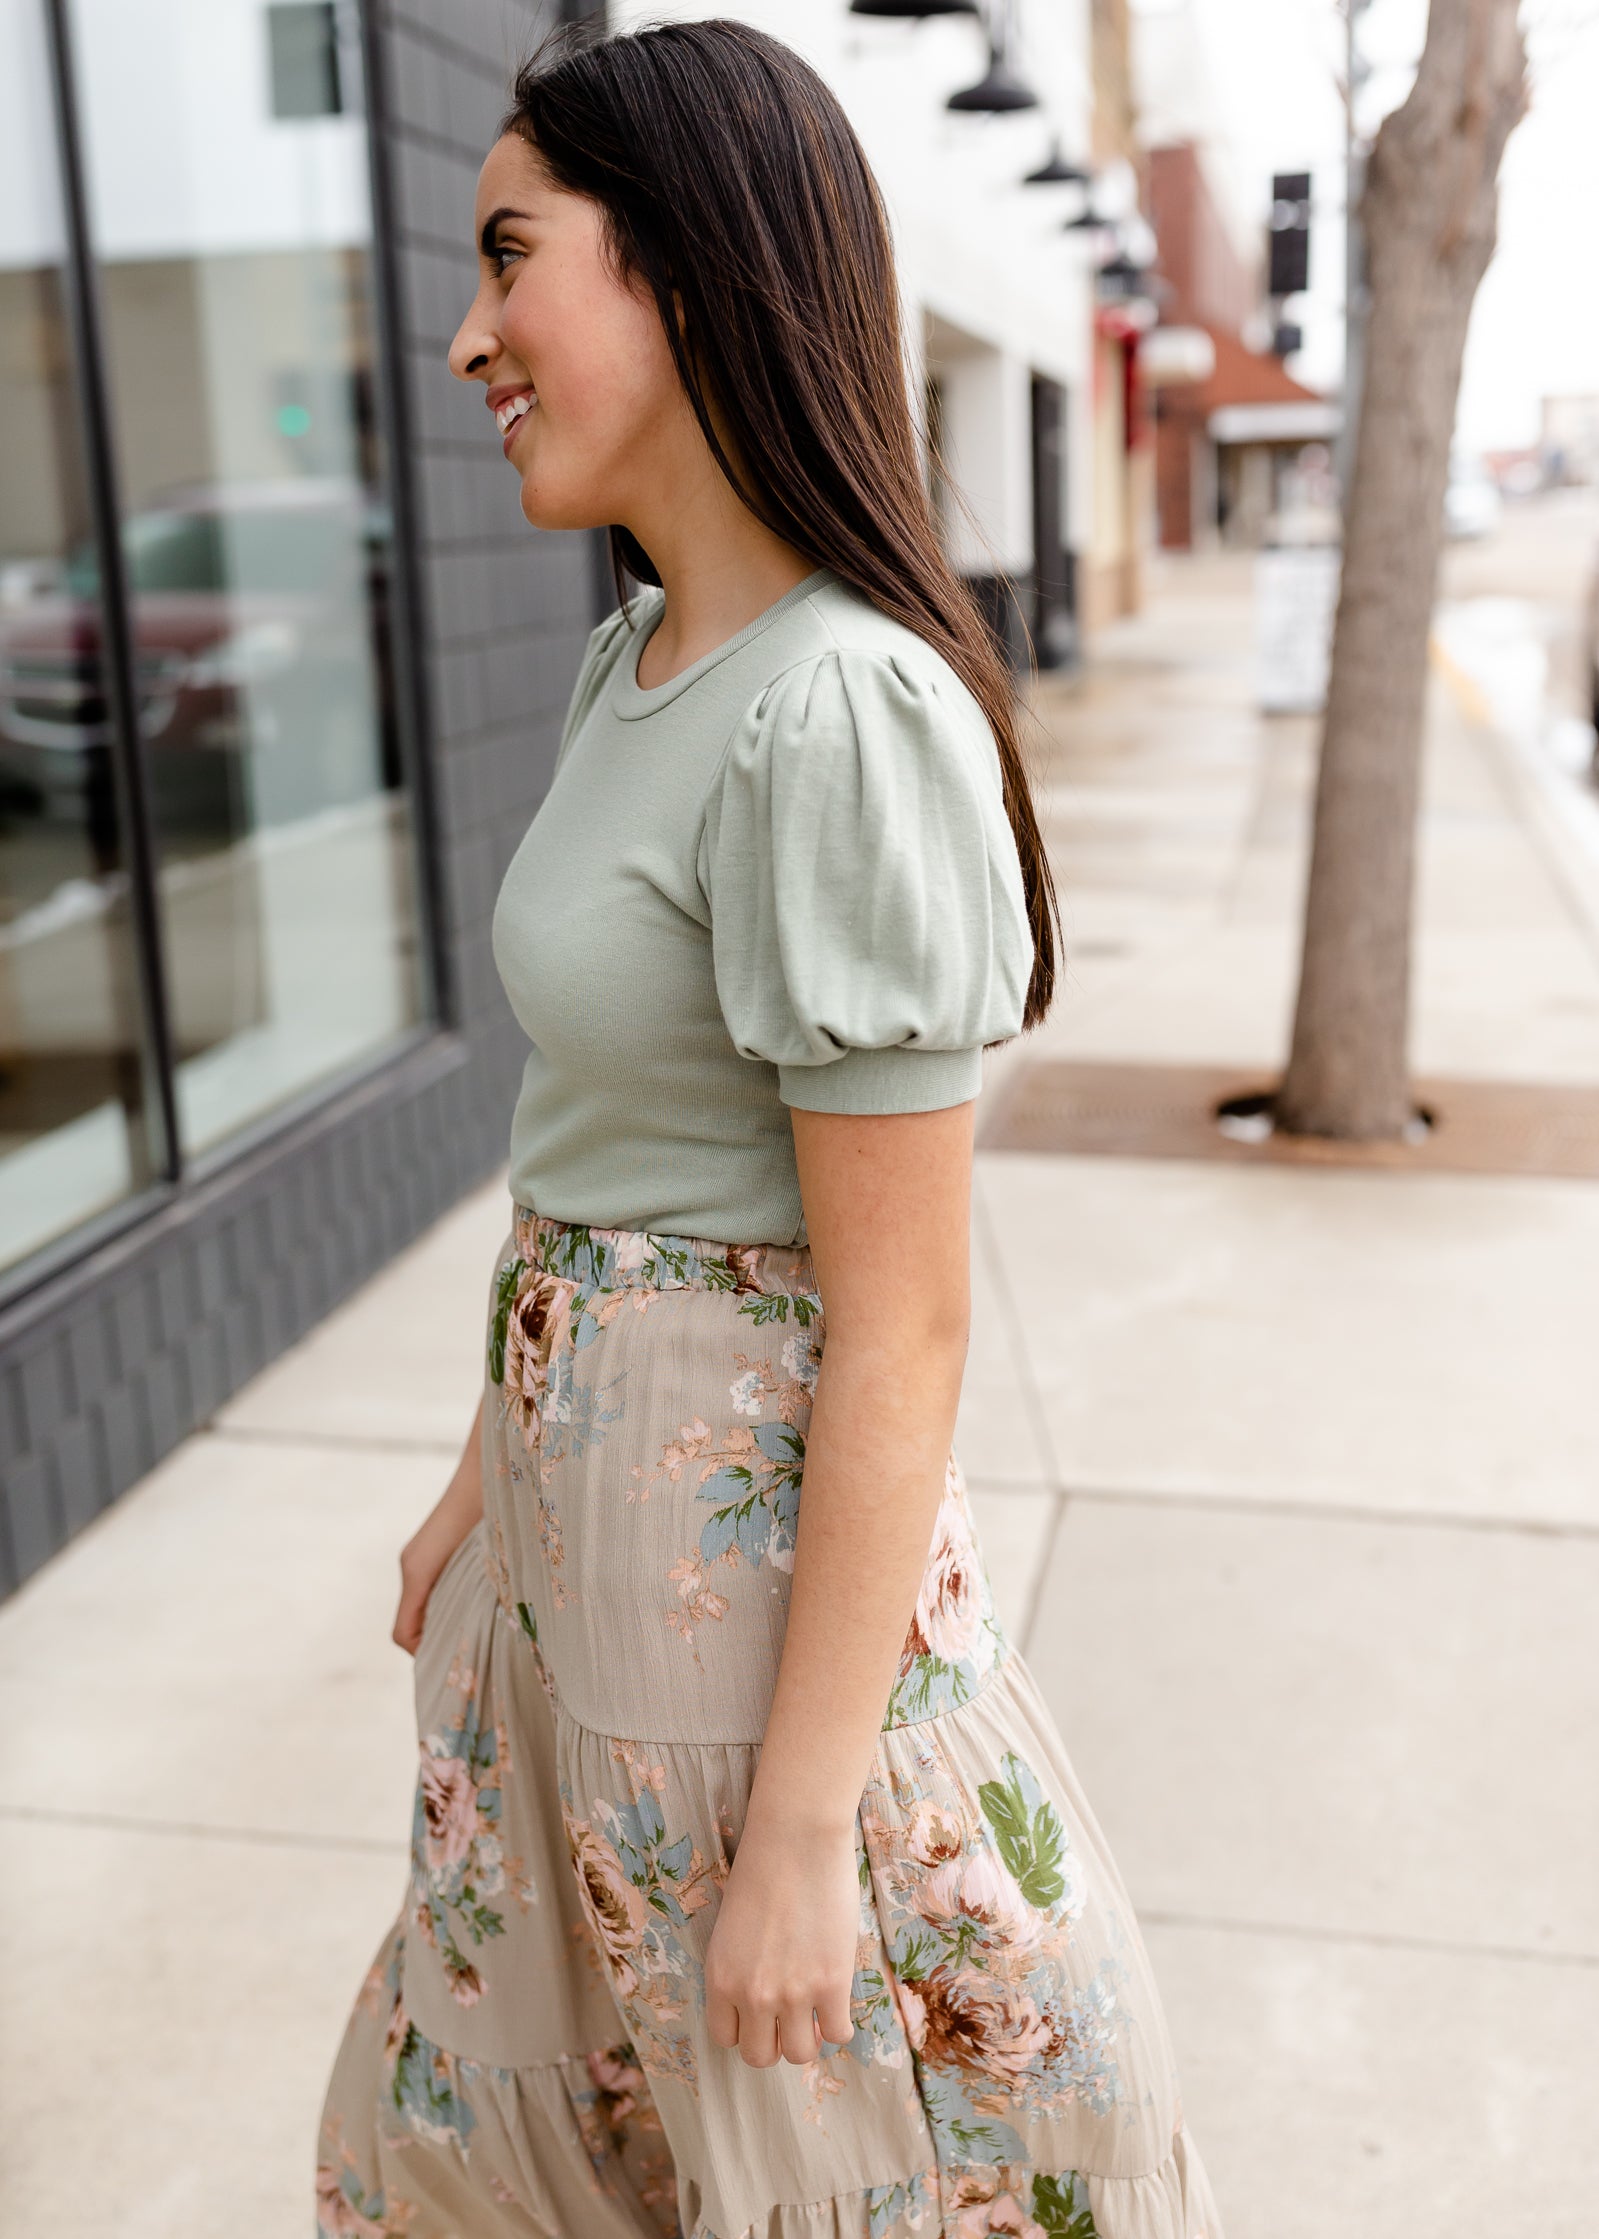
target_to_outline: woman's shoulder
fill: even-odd
[[[934,734],[965,745],[998,770],[998,755],[992,729],[980,705],[947,658],[912,627],[885,612],[854,586],[835,576],[816,590],[775,652],[780,657],[747,711],[748,723],[781,736],[845,724],[867,749],[890,750],[896,737],[908,740]]]
[[[821,585],[809,602],[815,625],[813,643],[816,651],[898,662],[917,675],[959,681],[949,662],[929,641],[908,624],[886,612],[855,586],[835,576]]]

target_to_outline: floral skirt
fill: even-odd
[[[1182,2108],[1160,2000],[1123,1885],[1028,1667],[997,1618],[957,1458],[951,1450],[924,1576],[856,1820],[860,1905],[850,2040],[811,2062],[753,2069],[706,2031],[702,1965],[757,1765],[782,1645],[824,1321],[808,1248],[579,1227],[521,1208],[494,1272],[488,1309],[483,1518],[434,1587],[415,1670],[420,1756],[408,1890],[353,2009],[328,2090],[320,2136],[317,2231],[329,2239],[981,2239],[1221,2239],[1221,2225]]]

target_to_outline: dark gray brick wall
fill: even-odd
[[[388,181],[400,443],[394,467],[414,532],[418,605],[419,735],[449,1017],[419,1048],[0,1311],[0,1593],[14,1589],[233,1393],[502,1160],[524,1046],[505,1005],[488,948],[489,909],[507,861],[547,785],[560,721],[594,608],[591,540],[537,535],[522,520],[512,477],[487,432],[481,398],[449,377],[443,354],[474,284],[469,232],[476,171],[504,104],[509,71],[556,11],[533,0],[370,0],[376,77],[373,113]]]

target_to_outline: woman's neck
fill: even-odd
[[[754,518],[717,471],[715,484],[687,493],[653,525],[628,523],[658,569],[665,598],[664,614],[641,653],[637,681],[645,690],[660,686],[726,642],[812,573],[815,565]]]

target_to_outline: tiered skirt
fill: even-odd
[[[808,1250],[575,1226],[520,1208],[493,1272],[487,1318],[483,1518],[435,1584],[415,1668],[419,1761],[408,1890],[352,2011],[324,2105],[316,2186],[319,2239],[1222,2239],[1221,2224],[1182,2110],[1164,2015],[1126,1892],[1030,1671],[997,1618],[958,1459],[951,1450],[924,1577],[856,1821],[860,1907],[849,2041],[812,2062],[754,2069],[707,2034],[703,1958],[744,1819],[782,1647],[824,1318]]]

